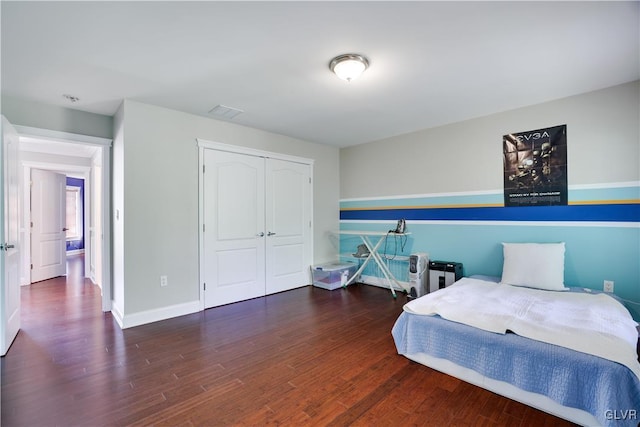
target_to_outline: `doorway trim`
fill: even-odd
[[[73,165],[65,163],[39,162],[28,160],[21,160],[23,185],[22,190],[23,196],[21,224],[23,224],[20,231],[22,242],[21,249],[22,247],[21,285],[24,286],[32,283],[28,274],[31,251],[30,230],[27,224],[31,223],[30,202],[29,197],[31,193],[30,183],[32,170],[36,169],[65,174],[71,173],[85,180],[84,202],[85,206],[91,206],[93,195],[92,191],[91,166],[85,166]],[[85,279],[90,271],[87,267],[91,256],[91,244],[88,242],[85,246]],[[89,221],[86,220],[90,215],[90,211],[85,210],[84,227],[83,233],[86,241],[89,234]]]
[[[111,153],[112,139],[71,133],[25,126],[15,125],[14,126],[20,137],[28,137],[49,140],[53,142],[75,143],[82,145],[92,145],[97,147],[100,151],[102,161],[101,174],[102,189],[101,200],[102,231],[101,246],[101,259],[102,265],[100,279],[102,294],[102,312],[110,312],[112,308],[111,257],[111,161]],[[90,175],[94,167],[93,162],[91,167],[86,167],[89,172],[84,172]],[[21,257],[31,256],[22,252]]]

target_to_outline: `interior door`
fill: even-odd
[[[31,193],[31,256],[32,262],[31,283],[66,275],[66,175],[32,168],[31,177],[32,182]]]
[[[266,293],[269,294],[307,285],[309,284],[309,267],[311,263],[310,233],[311,229],[311,193],[310,166],[294,162],[272,159],[267,159],[266,174],[266,228],[267,232],[266,247]]]
[[[265,295],[264,177],[264,158],[213,150],[204,150],[203,191],[203,236],[204,242],[203,271],[205,287],[204,301],[207,308]]]
[[[5,356],[20,328],[20,290],[19,277],[20,253],[18,245],[19,233],[19,198],[18,151],[19,137],[12,125],[2,116],[2,129],[0,141],[0,150],[2,169],[0,176],[0,217],[1,221],[0,232],[0,276],[2,280],[0,286],[0,356]]]

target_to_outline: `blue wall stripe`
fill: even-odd
[[[80,202],[82,211],[81,216],[81,231],[82,237],[78,240],[70,240],[66,241],[66,251],[79,250],[85,249],[84,232],[84,181],[86,180],[80,178],[66,177],[66,186],[79,187],[80,196]]]
[[[505,221],[586,221],[609,222],[640,222],[640,204],[587,204],[585,205],[550,206],[516,207],[476,207],[454,208],[426,208],[384,209],[340,210],[340,220],[391,220],[402,218],[409,220],[442,220]]]

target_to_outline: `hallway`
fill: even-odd
[[[100,288],[84,276],[84,255],[74,255],[67,258],[67,275],[35,283],[21,287],[21,319],[22,325],[20,334],[25,334],[35,337],[50,338],[61,332],[68,333],[69,321],[80,320],[84,323],[95,318],[102,320],[104,316],[101,310],[101,303]],[[65,331],[56,330],[63,324]]]
[[[87,375],[107,357],[105,350],[108,338],[122,334],[110,313],[102,313],[100,288],[84,277],[84,255],[75,255],[67,258],[67,275],[21,287],[21,329],[7,355],[1,359],[2,377],[2,425],[51,425],[53,420],[65,419],[62,414],[70,408],[61,404],[60,394],[67,394],[71,381]],[[80,400],[75,404],[91,405],[96,399],[88,399],[84,401]],[[29,421],[20,423],[20,419]]]

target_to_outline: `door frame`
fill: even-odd
[[[63,163],[59,163],[28,161],[21,161],[22,171],[23,210],[22,226],[20,231],[23,251],[21,271],[21,286],[31,285],[30,267],[31,257],[31,250],[30,227],[26,226],[31,223],[31,210],[30,199],[31,189],[30,183],[32,170],[37,169],[64,174],[71,173],[85,180],[84,205],[85,203],[84,226],[83,232],[85,236],[85,278],[90,270],[87,268],[91,255],[91,248],[87,238],[89,225],[88,221],[91,207],[93,201],[91,173],[91,167],[74,165]]]
[[[204,241],[203,237],[204,219],[204,178],[202,173],[204,166],[204,154],[206,149],[228,152],[266,158],[276,159],[304,164],[310,166],[310,176],[313,180],[313,171],[314,159],[295,156],[241,146],[211,141],[199,138],[196,138],[197,145],[199,153],[198,158],[198,220],[199,226],[198,230],[199,252],[199,302],[201,311],[205,310],[204,287],[204,279],[205,275],[204,266]],[[310,217],[311,225],[309,239],[309,248],[310,246],[309,260],[310,266],[314,258],[314,231],[313,208],[313,185],[311,188],[311,208]]]
[[[101,201],[102,230],[101,249],[101,260],[102,264],[100,282],[102,293],[102,312],[110,312],[112,308],[111,254],[111,153],[112,139],[30,127],[14,125],[20,137],[29,137],[58,142],[71,143],[96,146],[100,152],[102,162],[101,173],[102,188]],[[31,193],[28,187],[31,168],[35,166],[39,168],[56,171],[77,172],[85,174],[85,202],[89,193],[93,197],[91,187],[92,183],[91,176],[95,165],[92,158],[92,166],[67,165],[59,163],[53,163],[21,162],[24,169],[23,203],[26,203],[26,196]],[[30,245],[23,245],[21,256],[25,259],[30,259]],[[23,243],[27,241],[26,236],[28,231],[25,226],[30,222],[23,222],[21,232]],[[91,251],[90,242],[85,241],[85,255],[87,246]],[[29,212],[25,209],[24,216],[25,220],[29,216]],[[85,268],[89,261],[90,257],[85,257]],[[88,226],[85,220],[85,239]]]

